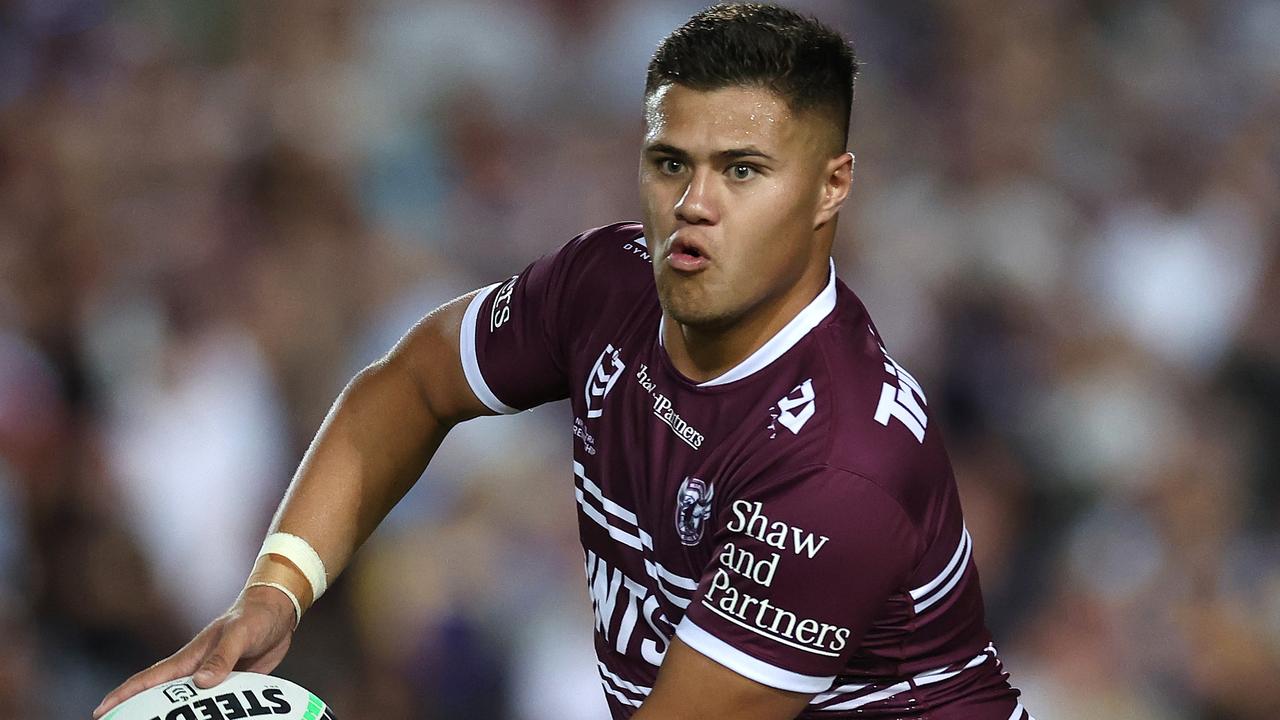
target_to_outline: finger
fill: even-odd
[[[189,675],[196,669],[207,645],[208,636],[201,633],[189,644],[177,653],[134,675],[108,694],[93,712],[93,718],[99,718],[120,703],[145,690],[171,680]]]
[[[206,655],[192,678],[198,688],[205,689],[215,686],[225,680],[245,652],[246,634],[244,626],[239,623],[229,623],[210,652]]]

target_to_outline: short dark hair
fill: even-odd
[[[704,92],[743,84],[766,87],[785,100],[792,111],[799,113],[816,110],[828,115],[841,132],[839,143],[842,151],[847,142],[854,83],[858,68],[852,45],[837,32],[817,20],[782,7],[754,2],[714,5],[695,14],[660,43],[649,64],[646,77],[645,98],[667,83],[673,83]]]

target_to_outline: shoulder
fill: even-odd
[[[883,483],[841,467],[823,463],[793,467],[741,486],[725,500],[721,521],[726,532],[752,534],[766,543],[775,544],[784,540],[797,528],[804,534],[847,541],[847,552],[866,552],[872,548],[899,569],[913,565],[925,546],[919,523],[897,495]]]
[[[562,260],[576,271],[584,273],[588,270],[610,270],[630,274],[639,269],[647,269],[650,258],[641,223],[625,221],[590,229],[576,236],[563,246],[558,253]],[[579,280],[589,282],[592,278],[584,275]]]
[[[933,420],[925,389],[905,367],[894,359],[862,303],[852,291],[840,283],[837,310],[815,335],[813,364],[818,365],[823,387],[812,390],[817,402],[825,394],[825,413],[817,412],[812,461],[875,485],[894,500],[916,521],[921,523],[938,497],[945,495],[954,481],[937,424]]]

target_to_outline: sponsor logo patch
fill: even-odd
[[[736,500],[729,507],[733,517],[724,529],[738,534],[733,541],[724,543],[718,558],[719,565],[701,602],[707,608],[721,617],[760,636],[808,653],[837,658],[849,643],[850,629],[780,607],[769,596],[769,591],[781,567],[791,563],[812,561],[830,540],[828,536],[815,533],[766,515],[764,503],[758,501]]]
[[[877,422],[887,427],[891,419],[896,419],[910,431],[919,443],[923,443],[929,419],[922,406],[927,406],[927,400],[921,387],[914,377],[889,356],[882,343],[880,349],[884,356],[884,370],[891,377],[882,384],[881,396],[874,417]]]
[[[636,379],[651,396],[653,401],[652,410],[653,414],[673,431],[676,436],[695,450],[699,449],[705,440],[704,435],[685,420],[680,415],[675,409],[672,400],[657,389],[656,383],[649,375],[647,371],[647,365],[642,364],[636,373]]]

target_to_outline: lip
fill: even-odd
[[[668,265],[679,272],[688,273],[698,272],[709,265],[710,259],[705,246],[696,240],[685,237],[673,237],[666,258]]]

